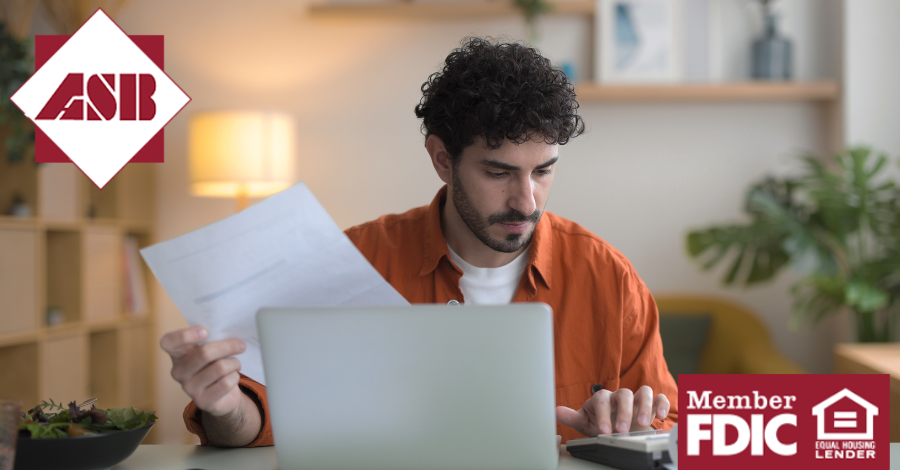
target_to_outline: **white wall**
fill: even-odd
[[[298,121],[298,173],[342,228],[429,202],[440,185],[427,157],[413,108],[420,98],[419,86],[464,35],[526,36],[519,19],[432,22],[343,20],[312,20],[305,15],[305,2],[292,0],[226,1],[131,0],[116,19],[129,34],[165,34],[167,71],[194,100],[166,127],[166,163],[158,166],[158,235],[166,240],[233,213],[234,201],[190,197],[186,161],[186,126],[190,115],[204,110],[231,108],[271,108],[291,113]],[[818,151],[823,139],[816,108],[804,103],[752,104],[630,104],[600,105],[586,103],[581,107],[589,132],[563,148],[549,209],[584,225],[626,253],[653,292],[703,292],[727,295],[755,309],[770,328],[778,348],[812,372],[830,370],[832,325],[826,325],[813,332],[787,331],[789,274],[761,288],[723,290],[718,283],[721,273],[704,273],[684,255],[683,237],[690,228],[740,219],[743,191],[765,173],[787,170],[797,152]],[[797,45],[798,76],[809,79],[829,76],[834,67],[836,20],[834,0],[783,0],[786,29]],[[588,22],[579,18],[550,18],[541,27],[544,35],[538,44],[555,60],[576,60],[582,73],[588,69]],[[180,411],[188,399],[168,375],[169,360],[159,352],[159,426],[166,443],[185,440]],[[161,290],[156,296],[160,311],[157,328],[160,333],[185,325],[171,301]],[[734,0],[746,39],[756,27],[743,0]],[[734,57],[745,55],[750,43],[736,39],[732,45]]]
[[[845,140],[850,144],[867,144],[886,152],[895,157],[900,154],[900,88],[900,55],[897,51],[900,44],[900,2],[894,0],[845,1],[844,32],[845,67],[843,77],[846,90],[844,96],[844,118]]]

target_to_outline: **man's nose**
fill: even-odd
[[[527,216],[533,213],[536,208],[536,203],[534,197],[534,184],[529,175],[517,181],[509,202],[509,206]]]

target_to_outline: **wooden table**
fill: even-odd
[[[132,456],[111,470],[182,470],[189,469],[220,470],[244,470],[248,469],[269,470],[277,469],[275,447],[225,449],[202,447],[191,445],[141,445]],[[563,448],[561,452],[558,470],[615,470],[608,467],[574,458],[568,455]],[[890,449],[890,468],[900,468],[900,444],[892,443]]]
[[[840,374],[890,374],[890,439],[891,443],[900,442],[900,344],[894,343],[886,344],[837,344],[835,351],[835,357],[834,372]]]
[[[274,470],[278,469],[274,447],[242,448],[225,449],[190,445],[140,445],[133,455],[110,470],[178,470],[193,469],[216,470],[244,470],[248,469],[261,470]],[[565,447],[561,446],[560,458],[558,470],[616,470],[609,467],[589,462],[572,457],[565,451]]]

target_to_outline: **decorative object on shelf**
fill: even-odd
[[[4,23],[0,22],[0,125],[9,129],[5,139],[5,145],[8,161],[13,162],[28,160],[33,156],[34,148],[34,127],[30,120],[9,100],[11,96],[32,74],[34,66],[31,43],[28,39],[19,39],[11,34]]]
[[[8,211],[8,215],[19,217],[30,217],[32,213],[31,207],[26,203],[21,193],[16,191],[13,195],[12,201]]]
[[[525,18],[529,39],[532,43],[538,39],[537,25],[537,21],[540,15],[549,13],[553,11],[553,5],[546,0],[512,0],[513,6],[521,11]]]
[[[804,157],[806,174],[791,178],[770,177],[751,187],[747,194],[745,210],[751,219],[751,223],[716,226],[690,232],[686,238],[689,255],[696,258],[704,255],[704,270],[717,265],[731,252],[737,252],[724,279],[725,284],[739,283],[749,285],[772,279],[782,268],[789,266],[803,277],[792,289],[795,300],[790,326],[795,328],[803,324],[815,324],[827,316],[849,308],[856,321],[857,339],[861,342],[885,342],[896,337],[897,320],[900,315],[900,186],[882,173],[889,161],[885,155],[874,156],[870,149],[857,146],[826,162],[814,157]]]
[[[772,4],[774,0],[759,0],[762,6],[764,18],[764,35],[752,43],[752,75],[753,79],[770,80],[788,80],[792,78],[793,59],[792,54],[792,42],[780,34],[777,28],[777,17],[772,10]]]
[[[293,121],[288,115],[278,113],[225,111],[202,113],[191,117],[189,150],[192,193],[197,196],[216,197],[237,197],[237,211],[247,208],[247,197],[264,197],[278,192],[290,186],[294,181]]]
[[[46,313],[46,326],[52,326],[57,325],[63,323],[65,318],[62,309],[59,307],[54,306],[52,307],[48,307]]]
[[[570,82],[575,83],[577,82],[577,68],[575,63],[571,61],[565,61],[560,64],[560,68],[564,73],[567,77]]]
[[[599,57],[595,62],[598,66],[597,75],[602,82],[672,82],[680,79],[681,64],[680,17],[675,0],[597,0],[597,13],[595,17]]]

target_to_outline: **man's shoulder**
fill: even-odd
[[[544,216],[549,217],[552,229],[553,250],[557,256],[568,257],[576,256],[603,261],[603,265],[609,268],[615,268],[629,270],[633,270],[631,263],[623,254],[608,242],[579,224],[573,221],[547,211]]]
[[[422,235],[428,206],[416,207],[404,213],[383,215],[374,220],[345,229],[346,235],[358,246],[373,243],[389,241],[395,243],[401,240]]]

